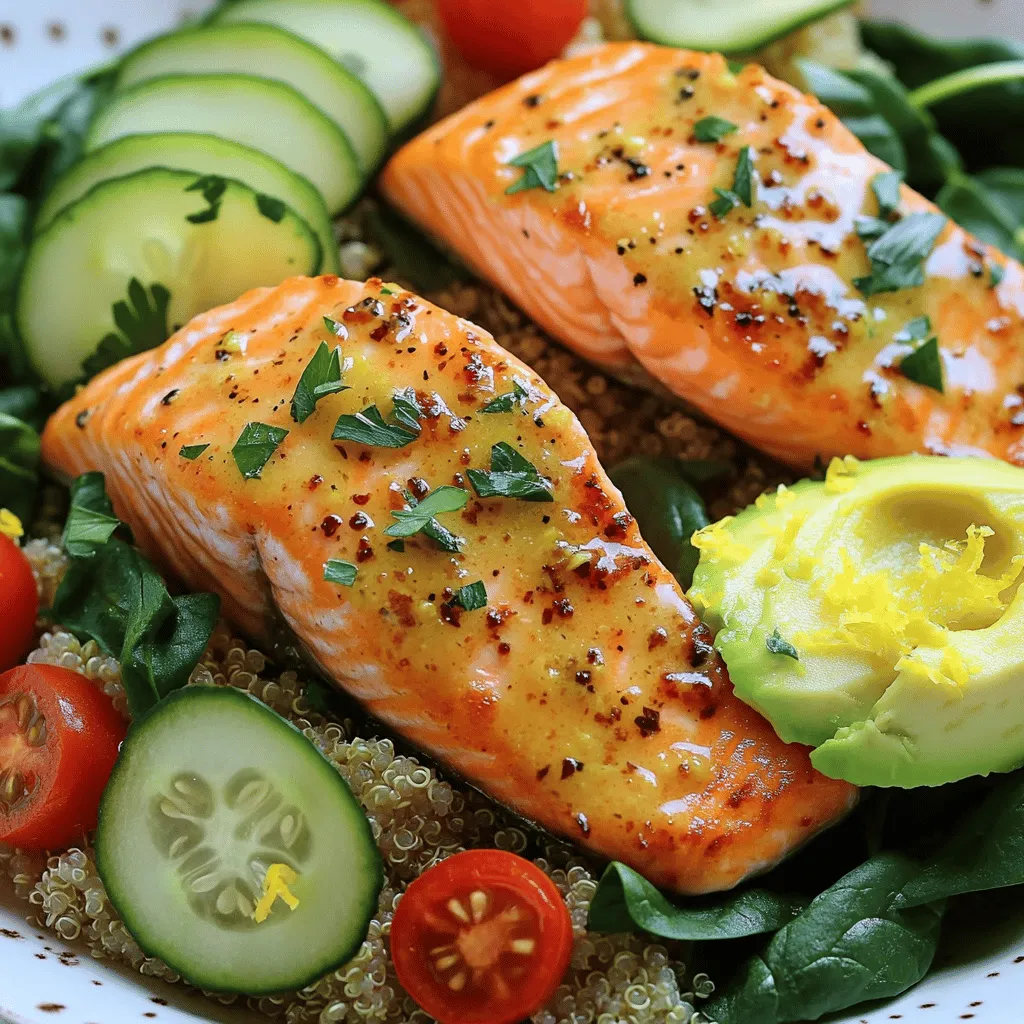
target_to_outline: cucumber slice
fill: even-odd
[[[176,74],[230,73],[250,74],[257,69],[264,75],[292,86],[343,129],[357,154],[363,174],[370,174],[382,161],[389,143],[389,128],[386,116],[369,87],[317,46],[280,28],[264,24],[228,24],[162,36],[142,45],[123,59],[116,86],[121,90],[161,76]]]
[[[266,706],[233,688],[194,686],[175,691],[130,729],[103,795],[95,844],[97,868],[112,902],[133,937],[148,955],[160,958],[190,982],[206,990],[260,995],[300,988],[352,958],[363,941],[383,883],[381,859],[365,816],[339,773],[304,736]],[[288,888],[300,902],[293,911],[278,899],[266,920],[258,924],[251,917],[270,864],[286,864],[299,875]]]
[[[127,135],[172,132],[209,133],[261,150],[308,179],[320,191],[331,214],[342,211],[358,193],[364,180],[355,154],[343,130],[292,87],[280,82],[244,75],[165,76],[142,83],[118,93],[98,112],[86,137],[87,152]]]
[[[381,102],[393,130],[397,132],[422,116],[430,106],[440,84],[440,65],[434,48],[422,32],[393,8],[377,0],[239,0],[222,6],[215,18],[216,23],[264,22],[281,26],[325,49],[365,81]]]
[[[802,26],[851,4],[852,0],[716,0],[625,0],[626,12],[639,37],[668,45],[703,51],[743,53],[757,49]]]
[[[58,180],[44,199],[36,216],[35,229],[37,233],[47,226],[59,212],[104,180],[124,176],[153,166],[194,172],[196,176],[211,174],[240,181],[255,191],[281,200],[294,210],[316,233],[323,251],[321,272],[340,273],[338,249],[329,215],[319,193],[311,183],[260,151],[211,135],[184,133],[125,136],[85,156]]]
[[[192,172],[154,168],[102,182],[58,215],[31,243],[17,288],[16,319],[26,351],[39,374],[56,387],[81,377],[84,362],[102,343],[109,364],[121,356],[161,343],[171,331],[202,311],[231,300],[252,287],[274,285],[293,275],[318,273],[321,258],[320,243],[310,227],[279,200],[260,195],[238,181],[214,179],[206,184],[224,187],[219,196]],[[170,293],[165,312],[160,309],[164,289]]]

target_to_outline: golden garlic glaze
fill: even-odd
[[[869,182],[886,168],[822,105],[750,64],[734,75],[720,56],[621,42],[552,64],[482,98],[425,132],[398,153],[383,172],[382,189],[396,205],[467,259],[551,333],[585,356],[622,371],[634,359],[673,391],[752,444],[800,467],[833,455],[878,456],[917,451],[945,454],[986,453],[1024,464],[1024,268],[949,222],[925,263],[925,285],[866,298],[852,282],[871,271],[865,245],[854,229],[856,217],[879,212]],[[896,367],[913,346],[893,339],[912,319],[928,315],[944,362],[945,394],[906,380]],[[560,177],[554,193],[538,188],[505,194],[525,173],[509,161],[548,140],[556,144]],[[756,151],[755,201],[716,219],[709,210],[716,188],[731,189],[740,150],[747,145]],[[695,141],[694,124],[712,114],[739,127],[716,144]],[[931,204],[904,186],[900,212],[935,211]],[[1005,272],[998,287],[989,286],[997,266]]]
[[[264,637],[280,614],[324,671],[384,722],[490,795],[551,830],[634,866],[658,884],[689,893],[726,888],[776,861],[852,806],[855,790],[812,771],[805,748],[783,745],[763,719],[734,697],[723,666],[675,581],[647,547],[574,416],[530,369],[497,346],[486,332],[393,285],[295,278],[194,319],[160,348],[123,362],[95,380],[53,416],[43,436],[46,463],[67,476],[102,469],[116,508],[145,548],[194,589],[221,593],[226,614],[255,638]],[[495,442],[509,443],[551,480],[553,502],[471,498],[464,511],[438,516],[441,523],[465,539],[460,553],[448,553],[420,534],[406,540],[404,553],[392,550],[383,531],[411,493],[445,484],[468,488],[467,469],[488,467]],[[412,386],[425,413],[419,438],[401,450],[331,440],[337,417],[376,404],[386,419],[395,391]],[[292,421],[288,405],[302,370],[322,341],[340,344],[348,392],[325,397],[303,425]],[[246,424],[255,420],[290,431],[258,479],[244,480],[230,452]],[[481,407],[517,383],[529,393],[523,410],[481,415]],[[465,612],[451,601],[456,589],[479,580],[487,586],[487,608]],[[351,588],[324,581],[324,564],[332,557],[358,565]],[[182,446],[210,445],[194,462],[179,455]],[[327,332],[325,314],[344,325],[344,340]]]

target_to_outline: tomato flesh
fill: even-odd
[[[100,798],[114,764],[127,726],[107,696],[87,678],[68,669],[49,665],[25,665],[0,674],[0,841],[28,850],[49,850],[84,842],[87,833],[95,827]]]
[[[559,891],[552,881],[532,863],[504,850],[473,850],[456,855],[429,870],[411,884],[396,908],[391,930],[391,956],[400,982],[425,1011],[443,1024],[513,1024],[539,1010],[557,989],[569,964],[573,941],[572,923]]]
[[[455,46],[472,66],[508,77],[514,77],[536,68],[558,56],[575,35],[588,11],[588,0],[518,0],[511,2],[496,0],[438,0],[438,12],[447,34]]]
[[[0,533],[0,672],[19,663],[31,649],[35,634],[35,624],[38,608],[38,594],[30,563],[18,545],[6,535]]]

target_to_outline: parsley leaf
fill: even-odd
[[[296,386],[291,402],[291,413],[293,420],[301,424],[313,413],[320,398],[347,390],[347,385],[343,384],[341,378],[340,349],[330,350],[326,342],[321,342],[313,356],[305,368]]]
[[[718,198],[710,203],[709,207],[710,211],[715,218],[720,220],[726,216],[735,208],[742,204],[739,198],[733,191],[715,187],[714,190]]]
[[[867,248],[867,253],[872,269],[871,275],[854,279],[854,285],[866,296],[919,286],[924,283],[923,262],[931,252],[947,221],[942,214],[921,212],[908,215],[891,226]]]
[[[283,218],[286,211],[286,204],[281,200],[262,193],[256,195],[256,202],[259,213],[275,223],[279,223]]]
[[[720,141],[725,136],[738,130],[737,125],[725,119],[712,115],[700,119],[695,123],[693,133],[695,140],[707,143]]]
[[[328,582],[336,583],[343,586],[352,586],[356,578],[358,570],[356,565],[340,559],[329,559],[324,566],[323,579]]]
[[[1005,267],[1001,264],[993,262],[990,266],[990,277],[989,288],[996,288],[1002,281],[1005,275]]]
[[[922,343],[912,352],[903,358],[899,365],[900,373],[908,379],[942,393],[944,392],[943,366],[937,338],[933,336]]]
[[[745,146],[740,151],[735,171],[733,184],[731,189],[714,188],[718,198],[710,204],[709,208],[715,219],[722,219],[733,209],[742,204],[750,208],[753,201],[754,152],[751,146]]]
[[[770,653],[783,655],[794,660],[799,660],[799,655],[796,648],[782,637],[778,628],[775,628],[771,635],[766,638],[766,648]]]
[[[170,333],[167,320],[170,293],[162,284],[154,283],[147,290],[134,276],[129,282],[126,301],[118,301],[112,305],[113,319],[120,333],[112,332],[103,337],[94,352],[83,361],[82,365],[87,377],[91,377],[127,357],[157,346],[167,339]]]
[[[209,448],[209,443],[181,447],[179,453],[180,457],[184,458],[190,461],[194,460],[200,456]]]
[[[214,175],[206,175],[199,178],[191,185],[186,188],[185,192],[200,191],[208,205],[207,209],[186,216],[186,220],[191,223],[196,224],[211,222],[217,219],[221,203],[221,199],[226,188],[226,182],[224,178]]]
[[[404,540],[399,539],[388,542],[386,546],[388,549],[400,553],[404,553],[405,549],[405,545]]]
[[[238,468],[245,479],[259,478],[264,467],[288,434],[289,430],[257,422],[251,422],[246,424],[231,452]]]
[[[420,429],[419,418],[422,414],[412,388],[408,388],[394,395],[391,422],[385,422],[375,404],[354,415],[346,414],[339,417],[332,435],[333,440],[347,440],[373,447],[403,448],[419,437]]]
[[[342,323],[326,315],[323,318],[324,325],[329,333],[343,340],[348,339],[348,331],[346,326]]]
[[[505,190],[505,194],[513,194],[522,191],[540,187],[549,192],[555,192],[558,174],[556,144],[550,140],[528,151],[523,153],[509,161],[509,165],[525,169],[523,176]]]
[[[870,184],[878,203],[880,218],[887,219],[898,210],[900,203],[900,185],[904,176],[897,170],[891,170],[885,172],[881,172],[873,177]]]
[[[522,408],[525,404],[529,397],[529,392],[518,381],[514,381],[512,391],[499,395],[480,409],[480,414],[491,414],[511,412],[518,407]]]
[[[461,587],[455,593],[453,602],[459,605],[467,612],[485,607],[487,603],[487,595],[485,585],[481,580]]]
[[[405,538],[421,532],[435,541],[446,551],[459,551],[462,541],[438,522],[434,516],[442,513],[458,511],[465,507],[469,499],[469,493],[457,487],[444,485],[431,492],[421,502],[407,495],[411,508],[392,511],[392,515],[397,521],[384,529],[385,536]]]
[[[467,470],[467,475],[478,496],[482,498],[499,497],[517,498],[528,501],[554,501],[549,481],[540,475],[536,467],[505,442],[500,442],[491,447],[491,472],[473,469]]]
[[[121,524],[120,520],[114,515],[112,504],[106,494],[103,473],[91,472],[79,476],[72,482],[70,490],[70,507],[63,534],[62,542],[67,554],[77,558],[92,558],[98,549],[110,539]]]

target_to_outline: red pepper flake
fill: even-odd
[[[316,473],[309,481],[307,486],[310,491],[315,491],[323,481],[323,477]]]
[[[461,618],[463,609],[452,601],[446,601],[441,604],[439,608],[439,614],[442,620],[447,624],[459,629],[461,625]]]
[[[369,494],[357,494],[352,496],[352,501],[356,504],[360,506],[367,504],[369,500],[370,496]]]
[[[591,829],[587,818],[584,813],[581,812],[576,815],[576,821],[582,833],[585,837],[589,836]]]
[[[578,684],[586,686],[590,684],[591,680],[591,673],[586,670],[580,670],[575,673],[575,680]]]
[[[627,529],[631,526],[634,520],[632,516],[626,511],[622,511],[613,515],[611,522],[607,525],[604,532],[606,537],[610,539],[620,539],[624,537]]]
[[[647,277],[642,273],[638,272],[634,274],[633,281],[634,286],[638,287],[643,285],[647,283]]]
[[[373,549],[367,537],[363,536],[359,542],[356,554],[357,562],[362,563],[368,561],[374,557]]]
[[[364,511],[358,511],[349,519],[349,526],[355,530],[361,530],[374,525],[369,516]]]
[[[660,712],[645,706],[642,709],[642,715],[636,717],[634,720],[644,738],[660,731]]]
[[[320,528],[326,537],[333,537],[343,522],[343,519],[335,514],[329,514],[321,521]]]
[[[383,316],[385,311],[383,304],[376,298],[369,296],[358,303],[344,310],[342,317],[345,322],[352,323],[368,323]]]
[[[590,648],[587,653],[587,659],[589,664],[594,665],[604,665],[604,660],[602,652],[597,648]]]
[[[504,655],[508,655],[511,650],[511,645],[506,642],[501,642],[498,646],[498,650],[499,654]]]
[[[659,626],[651,633],[648,639],[648,650],[650,651],[667,643],[668,639],[668,631],[663,627]]]
[[[554,610],[563,618],[571,618],[574,613],[574,608],[569,599],[563,598],[554,603]]]
[[[561,780],[565,780],[573,775],[576,771],[582,771],[584,767],[584,763],[570,757],[563,758],[561,770]]]
[[[551,765],[547,765],[537,771],[536,775],[537,781],[541,781],[549,774]]]
[[[430,485],[423,479],[418,477],[414,477],[407,480],[407,486],[409,490],[418,500],[422,500],[430,492]]]

